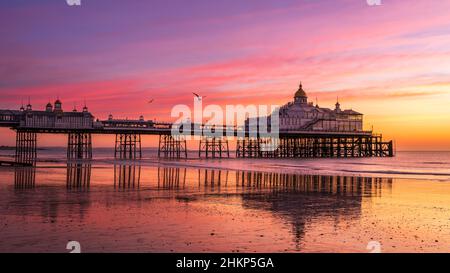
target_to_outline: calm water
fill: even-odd
[[[94,150],[95,159],[91,162],[65,162],[64,149],[53,148],[39,151],[39,161],[36,168],[0,168],[0,252],[67,252],[66,243],[72,240],[80,241],[83,252],[366,252],[369,241],[380,241],[382,252],[450,252],[450,152],[401,152],[394,158],[295,160],[252,160],[230,159],[209,161],[194,159],[174,161],[156,160],[154,150],[143,151],[149,157],[136,162],[114,161],[111,157],[113,151],[109,149]],[[0,158],[11,159],[13,151],[0,151]]]

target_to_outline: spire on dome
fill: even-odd
[[[307,104],[307,96],[305,91],[303,89],[302,84],[300,81],[299,87],[294,96],[294,99],[296,103],[305,104]]]
[[[298,90],[296,92],[294,97],[307,97],[306,92],[303,90],[302,83],[300,82]]]
[[[86,113],[88,112],[88,108],[86,104],[86,100],[84,100],[84,103],[83,112]]]
[[[28,97],[28,103],[26,107],[26,110],[31,111],[32,109],[31,100],[30,102],[30,97]]]
[[[336,108],[335,109],[336,112],[340,112],[342,110],[340,108],[339,97],[337,97],[337,101],[335,105]]]

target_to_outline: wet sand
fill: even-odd
[[[380,241],[382,252],[450,252],[450,183],[427,179],[325,175],[229,170],[183,166],[174,167],[170,162],[151,166],[124,162],[114,165],[103,164],[97,165],[75,163],[34,168],[0,168],[0,252],[67,252],[66,243],[72,240],[79,241],[83,252],[369,252],[366,247],[370,241]]]

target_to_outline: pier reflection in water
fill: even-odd
[[[141,165],[136,161],[125,161],[114,164],[114,188],[140,188],[141,170]]]
[[[229,171],[227,170],[218,170],[210,169],[200,170],[199,168],[198,173],[198,185],[200,186],[203,184],[205,188],[209,187],[213,191],[217,186],[217,190],[220,190],[220,187],[223,186],[227,187],[228,185],[229,175]]]
[[[32,167],[16,167],[14,171],[14,188],[17,189],[30,189],[35,187],[36,173],[36,168]]]
[[[78,161],[80,162],[67,162],[67,170],[66,183],[67,189],[82,188],[86,189],[90,187],[92,163],[88,162]]]
[[[258,188],[271,188],[275,190],[281,190],[293,192],[318,193],[333,195],[356,196],[381,196],[381,192],[383,184],[387,185],[391,188],[392,179],[367,177],[341,176],[311,175],[292,174],[236,171],[236,186]]]
[[[155,186],[160,190],[181,189],[189,187],[210,191],[224,187],[230,189],[250,191],[269,189],[275,191],[313,193],[320,193],[324,195],[357,196],[381,196],[382,189],[390,191],[392,182],[391,178],[364,177],[352,176],[318,175],[292,174],[283,173],[248,171],[237,171],[210,169],[192,169],[176,167],[157,167],[157,177],[151,179],[149,184],[147,180],[143,186],[152,187],[153,181],[157,182]],[[142,168],[138,162],[134,161],[114,163],[114,187],[123,188],[139,188],[141,184]],[[67,188],[87,188],[91,185],[92,165],[90,161],[67,162],[66,182]],[[14,182],[15,188],[35,188],[36,178],[36,167],[16,167],[14,171]]]
[[[204,169],[197,171],[198,175],[196,176],[199,194],[205,196],[193,198],[185,198],[181,200],[195,200],[200,203],[202,198],[210,201],[215,199],[226,198],[232,203],[234,197],[239,196],[243,208],[247,210],[268,212],[290,224],[293,244],[292,250],[299,251],[303,249],[303,241],[308,225],[319,220],[329,222],[330,229],[339,230],[338,226],[344,222],[350,222],[361,217],[363,201],[381,197],[383,192],[391,193],[392,187],[392,178],[386,178],[343,176],[327,176],[245,171],[236,171]],[[186,193],[186,170],[178,168],[158,168],[158,189],[185,190]],[[234,172],[233,176],[228,175]]]
[[[197,181],[198,188],[202,188],[212,191],[216,188],[218,189],[222,186],[229,188],[234,186],[235,189],[248,191],[269,189],[275,191],[313,193],[320,193],[324,195],[357,196],[361,197],[380,196],[383,188],[390,191],[392,184],[392,178],[362,177],[346,176],[290,174],[247,171],[237,171],[206,169],[197,169],[197,176],[190,176],[192,182]],[[163,189],[180,189],[187,187],[187,168],[161,168],[158,168],[158,188]],[[234,182],[230,173],[235,173]]]
[[[169,190],[172,189],[185,188],[186,182],[186,175],[187,169],[185,168],[158,168],[158,172],[157,183],[158,189],[165,189]]]
[[[249,172],[236,172],[236,186],[250,188],[254,192],[258,189],[271,189],[262,194],[248,194],[242,195],[243,207],[251,209],[270,211],[275,215],[280,215],[292,225],[296,251],[300,251],[306,227],[310,223],[317,219],[329,219],[334,229],[338,230],[338,226],[345,218],[354,219],[361,215],[363,198],[381,197],[383,189],[390,192],[392,187],[392,179],[388,178],[355,177],[345,176],[292,175],[288,174]]]
[[[303,251],[312,246],[317,247],[314,241],[320,238],[325,242],[351,226],[365,224],[363,213],[374,198],[378,199],[391,192],[392,179],[344,176],[326,176],[250,171],[242,171],[161,166],[157,167],[141,166],[138,161],[121,161],[109,167],[91,165],[89,161],[68,162],[64,171],[35,168],[15,168],[14,183],[16,189],[34,189],[17,191],[9,198],[8,206],[16,208],[15,215],[41,216],[41,220],[33,224],[35,229],[50,230],[44,223],[59,223],[58,237],[61,242],[67,239],[67,234],[75,234],[88,243],[92,251],[103,251],[97,245],[111,251],[122,246],[129,250],[168,251],[172,249],[179,251],[230,251],[234,249],[257,251]],[[110,238],[116,238],[120,231],[125,234],[119,243],[109,245]],[[174,234],[185,232],[184,238],[167,237],[168,230]],[[35,249],[53,249],[51,245],[42,242]],[[90,232],[85,234],[79,233],[73,223],[83,227]],[[196,243],[192,245],[185,243],[186,239]],[[357,240],[365,241],[371,238],[362,237]],[[23,233],[32,237],[24,227]],[[124,191],[114,189],[133,189]],[[67,188],[63,186],[65,179]]]

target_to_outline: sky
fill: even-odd
[[[111,113],[116,117],[137,118],[142,114],[147,119],[169,122],[172,106],[179,104],[193,105],[192,91],[206,96],[204,104],[275,104],[282,105],[292,99],[300,80],[311,101],[317,101],[320,106],[333,108],[338,96],[342,107],[364,113],[365,129],[371,129],[389,139],[394,139],[399,150],[450,150],[450,1],[417,0],[413,1],[383,0],[381,6],[369,6],[365,0],[208,0],[126,0],[81,0],[81,6],[68,6],[65,0],[0,0],[0,109],[17,109],[30,98],[34,109],[43,109],[47,102],[61,98],[64,110],[81,109],[85,102],[95,116],[103,120]],[[14,145],[13,131],[0,129],[0,145]],[[42,139],[44,145],[66,142],[60,136]],[[98,137],[99,145],[112,144],[111,139]]]

